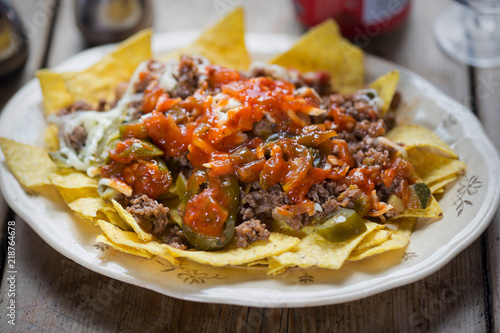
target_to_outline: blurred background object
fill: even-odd
[[[92,45],[116,42],[123,40],[140,30],[152,26],[153,20],[152,0],[75,0],[75,13],[77,24],[84,37],[88,44]]]
[[[316,25],[329,18],[333,18],[340,26],[342,34],[348,37],[355,39],[362,38],[366,36],[371,38],[384,33],[392,31],[402,25],[407,19],[411,6],[410,0],[293,0],[297,16],[302,23],[309,27]]]
[[[500,0],[457,0],[441,10],[435,21],[434,28],[434,33],[438,44],[444,51],[448,55],[457,60],[470,65],[478,67],[493,67],[500,66]]]
[[[18,16],[7,2],[3,0],[0,0],[0,77],[7,75],[22,67],[26,63],[28,56],[28,42],[20,20]]]

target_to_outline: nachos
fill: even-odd
[[[157,60],[151,58],[150,41],[151,31],[144,31],[126,41],[100,62],[81,72],[60,73],[44,70],[37,74],[44,97],[44,111],[50,124],[46,133],[47,149],[27,146],[2,138],[0,142],[8,164],[19,182],[28,190],[42,193],[47,185],[55,186],[74,213],[96,223],[103,230],[96,240],[123,252],[149,258],[156,254],[175,264],[183,258],[214,266],[268,264],[270,274],[278,274],[293,266],[339,269],[346,260],[358,260],[407,245],[417,217],[438,218],[443,214],[433,194],[441,192],[466,166],[447,145],[430,131],[419,126],[393,127],[394,113],[397,109],[396,88],[400,73],[393,71],[365,86],[364,79],[363,52],[341,37],[335,22],[329,21],[311,30],[289,50],[266,63],[251,61],[244,43],[243,12],[237,9],[189,46]]]

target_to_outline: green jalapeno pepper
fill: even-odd
[[[164,155],[164,152],[152,143],[143,140],[132,138],[130,138],[118,144],[116,150],[110,151],[110,155],[113,160],[118,161],[124,163],[129,163],[133,160],[140,159],[145,159],[159,157]],[[165,170],[167,165],[163,164]]]
[[[425,209],[428,205],[429,201],[431,198],[431,192],[427,185],[424,183],[418,183],[414,184],[409,187],[410,191],[410,207],[415,208],[421,209]]]
[[[365,232],[367,228],[363,220],[354,210],[341,208],[323,220],[324,222],[314,227],[317,233],[328,241],[331,242],[341,242],[350,240]]]
[[[206,175],[205,180],[201,172],[195,172],[190,178],[188,182],[187,193],[183,201],[183,205],[182,225],[184,234],[190,243],[198,250],[217,250],[221,249],[234,238],[236,220],[239,207],[239,185],[236,176],[217,176],[215,179]],[[195,227],[196,224],[202,224],[202,229],[206,230],[223,222],[223,227],[221,233],[211,235],[200,232],[200,227]],[[221,216],[226,217],[224,221],[219,220]],[[208,186],[202,191],[202,185]],[[201,218],[198,220],[193,220],[193,218]]]

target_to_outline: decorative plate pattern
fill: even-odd
[[[229,267],[215,268],[189,262],[176,267],[158,258],[150,260],[124,254],[95,243],[95,235],[99,232],[98,228],[76,217],[58,200],[55,190],[44,196],[31,196],[23,190],[8,170],[3,156],[0,152],[0,185],[5,198],[13,209],[49,244],[65,256],[90,269],[116,279],[185,300],[264,307],[299,307],[331,304],[355,300],[422,279],[441,268],[476,239],[487,227],[497,208],[500,196],[500,164],[497,154],[476,117],[466,108],[442,93],[425,80],[404,68],[372,56],[366,56],[367,81],[397,67],[401,73],[399,88],[404,99],[400,119],[429,127],[451,146],[468,165],[468,169],[463,176],[449,186],[439,202],[444,211],[444,217],[440,222],[419,221],[407,249],[383,254],[358,262],[346,263],[340,271],[294,268],[279,276],[268,276],[264,267]],[[0,120],[0,135],[33,145],[42,142],[45,121],[39,107],[42,98],[38,83],[33,80],[18,92],[3,110]],[[248,47],[260,60],[286,50],[294,40],[288,36],[248,34]],[[88,66],[112,49],[111,45],[88,50],[73,57],[55,68],[62,71],[71,71]],[[164,52],[185,45],[195,38],[196,33],[164,33],[154,37],[154,50]]]

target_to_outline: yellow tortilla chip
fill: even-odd
[[[170,247],[171,252],[175,253],[177,256],[189,259],[196,262],[213,266],[240,265],[245,264],[283,253],[291,249],[301,241],[297,238],[278,233],[272,232],[268,241],[258,241],[251,244],[245,248],[238,248],[234,239],[230,244],[226,245],[224,249],[216,251],[201,251],[189,250],[185,251]]]
[[[441,183],[444,179],[449,180],[443,185],[439,185],[442,187],[453,180],[466,169],[466,165],[464,162],[457,159],[440,156],[419,147],[408,150],[408,160],[414,167],[417,173],[424,183],[431,187],[432,184]]]
[[[369,85],[369,87],[377,91],[380,98],[384,101],[384,105],[382,109],[382,116],[387,112],[389,108],[396,90],[397,85],[399,80],[399,71],[394,70],[378,78]]]
[[[152,254],[157,255],[167,260],[172,264],[177,265],[178,261],[175,254],[170,251],[170,249],[174,249],[166,244],[162,244],[154,241],[145,242],[140,239],[135,232],[124,231],[108,222],[102,220],[98,220],[97,223],[104,233],[107,238],[114,243],[130,247],[141,250],[144,250]]]
[[[391,221],[403,218],[415,217],[434,218],[440,218],[444,215],[442,211],[434,196],[431,196],[430,202],[426,208],[422,209],[406,208],[404,212],[390,219]]]
[[[132,229],[120,216],[114,209],[109,209],[101,210],[97,212],[97,219],[100,219],[108,222],[126,231],[132,231]]]
[[[118,244],[113,242],[103,235],[98,235],[96,238],[96,242],[110,246],[116,250],[126,253],[146,258],[150,259],[154,256],[153,255],[146,251],[141,249],[137,249],[133,247]]]
[[[66,203],[70,203],[81,198],[99,198],[97,190],[98,181],[80,172],[72,171],[68,173],[60,172],[62,173],[53,173],[48,176],[50,183],[56,186],[60,194]]]
[[[70,203],[81,198],[99,198],[99,196],[96,189],[87,187],[85,188],[71,189],[59,187],[56,187],[64,201],[69,204]]]
[[[122,207],[117,201],[113,199],[112,203],[114,207],[120,216],[136,233],[141,240],[147,242],[152,240],[153,239],[153,235],[143,230],[139,225],[133,216]]]
[[[70,94],[66,87],[64,78],[60,73],[56,73],[46,69],[38,70],[36,74],[39,81],[43,96],[43,106],[45,115],[49,115],[55,113],[74,102],[74,98]]]
[[[389,232],[391,235],[390,239],[378,245],[361,249],[360,250],[356,249],[351,253],[348,259],[350,261],[356,261],[371,256],[382,253],[388,251],[402,248],[406,247],[409,242],[412,233],[416,222],[416,218],[407,218],[397,222],[398,230],[394,230],[387,228],[379,231]]]
[[[440,179],[440,180],[429,185],[429,189],[430,189],[432,194],[436,194],[443,193],[444,191],[444,187],[458,178],[458,174],[454,174],[444,178]]]
[[[457,154],[441,139],[433,132],[425,127],[418,125],[399,125],[387,133],[386,137],[398,144],[403,144],[406,151],[415,148],[419,148],[427,150],[433,153],[452,158],[458,158]]]
[[[75,213],[83,218],[89,219],[95,222],[99,218],[104,215],[107,219],[108,213],[116,213],[114,207],[99,197],[94,198],[90,197],[82,197],[84,198],[79,198],[73,201],[68,204],[69,208],[73,210]],[[117,220],[109,221],[110,223],[116,224]],[[125,226],[125,224],[121,221],[121,225]]]
[[[343,93],[351,93],[363,87],[364,83],[364,68],[363,53],[361,49],[351,44],[346,40],[341,37],[338,26],[333,20],[328,20],[323,23],[311,29],[297,42],[287,51],[271,60],[270,63],[280,65],[286,67],[292,67],[304,72],[323,70],[330,74],[333,88]]]
[[[190,55],[199,54],[209,59],[211,63],[234,69],[247,69],[250,63],[250,57],[245,45],[244,16],[243,9],[239,6],[215,25],[207,30],[193,43],[187,47],[175,51],[167,55],[163,60],[177,58],[184,53]]]
[[[125,41],[118,45],[117,49],[89,68],[80,72],[66,73],[55,73],[45,69],[37,72],[37,76],[39,80],[44,98],[44,108],[46,116],[52,114],[78,100],[83,100],[96,106],[101,99],[112,101],[115,97],[115,87],[121,82],[129,80],[138,65],[142,62],[151,58],[151,50],[150,43],[152,32],[149,28],[136,34]]]
[[[99,210],[104,210],[107,205],[101,198],[93,198],[83,197],[85,198],[80,198],[69,203],[68,206],[78,215],[84,218],[88,219],[93,220],[97,218],[97,214]]]
[[[50,184],[48,177],[49,175],[57,170],[57,166],[50,158],[46,149],[27,145],[5,138],[0,137],[0,146],[2,149],[5,156],[6,162],[12,173],[22,186],[28,189],[32,189],[38,186]]]
[[[383,227],[382,225],[372,222],[366,222],[367,231],[353,239],[348,241],[336,243],[330,242],[326,240],[315,232],[313,227],[306,227],[302,230],[307,233],[307,236],[300,240],[299,244],[289,252],[282,253],[281,255],[270,258],[269,265],[268,274],[278,274],[282,272],[287,268],[296,266],[305,268],[315,266],[323,268],[335,269],[339,269],[343,264],[349,255],[368,234],[372,231]]]
[[[256,260],[248,263],[246,264],[248,267],[260,265],[265,265],[266,267],[269,263],[268,257],[264,259]]]
[[[392,234],[388,231],[383,229],[377,229],[368,234],[358,245],[353,251],[360,251],[377,246],[381,244],[390,239]]]
[[[50,151],[55,151],[59,150],[59,146],[58,129],[57,125],[53,124],[49,124],[45,131],[45,135],[44,137],[45,143],[45,147]]]
[[[96,178],[92,178],[81,172],[72,171],[68,173],[61,172],[63,173],[53,173],[49,175],[49,179],[52,184],[58,187],[69,189],[89,188],[93,188],[97,190],[98,185],[98,181]]]

